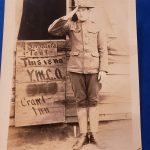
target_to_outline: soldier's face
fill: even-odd
[[[85,21],[89,19],[90,11],[90,9],[86,8],[79,8],[76,14],[77,14],[79,20],[81,21]]]

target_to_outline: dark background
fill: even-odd
[[[150,150],[150,108],[150,14],[150,0],[136,0],[137,12],[137,27],[138,41],[138,45],[139,63],[139,68],[140,82],[140,86],[141,110],[142,136],[143,150]]]
[[[150,0],[136,0],[137,10],[137,24],[138,44],[139,64],[140,85],[141,108],[142,137],[143,149],[144,150],[150,150],[150,141],[149,143],[150,135],[150,15],[149,17],[150,11]],[[38,34],[33,30],[32,33],[26,33],[25,37],[22,36],[22,33],[26,31],[28,27],[29,28],[32,29],[35,27],[27,25],[26,27],[21,27],[24,28],[20,31],[19,36],[20,39],[26,38],[27,40],[30,36],[29,35],[33,36],[32,39],[41,39],[39,38],[48,39],[50,35],[42,34],[48,32],[43,28],[48,27],[49,23],[51,23],[51,19],[45,19],[40,17],[39,15],[44,15],[42,16],[48,17],[48,14],[51,13],[57,14],[58,12],[58,17],[62,12],[61,7],[65,7],[66,6],[62,6],[61,1],[65,1],[63,0],[36,0],[36,6],[33,6],[35,3],[32,5],[33,9],[31,7],[26,9],[25,16],[26,16],[28,12],[26,11],[33,11],[36,16],[37,16],[35,20],[32,20],[32,16],[30,16],[28,21],[31,23],[31,22],[35,22],[34,26],[37,27],[41,26],[41,30],[38,31]],[[2,39],[3,21],[4,1],[5,0],[0,0],[0,51],[2,47]],[[44,5],[44,2],[48,4],[46,9],[45,10],[41,10],[38,5]],[[55,6],[59,7],[58,8],[56,13],[52,6],[50,11],[49,8],[53,4],[60,4]],[[25,0],[26,4],[30,1],[31,3],[35,0]],[[44,21],[47,20],[44,25],[39,23]],[[57,18],[57,16],[52,16],[54,17],[53,19]],[[38,19],[41,18],[41,20]],[[0,57],[1,59],[1,54]]]
[[[24,0],[23,13],[20,29],[18,37],[19,40],[36,40],[57,39],[61,37],[54,37],[49,34],[48,33],[48,28],[51,23],[56,19],[66,14],[66,0]]]

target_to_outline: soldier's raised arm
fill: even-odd
[[[69,24],[70,20],[77,11],[78,9],[78,7],[77,7],[67,15],[60,18],[56,20],[49,26],[48,31],[50,34],[58,36],[63,36],[67,34],[69,30]]]

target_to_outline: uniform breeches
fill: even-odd
[[[97,73],[93,74],[83,74],[70,72],[70,78],[72,86],[73,91],[74,93],[78,108],[79,107],[93,107],[97,106],[98,102],[97,95],[98,97],[98,93],[101,88],[101,84],[98,81],[98,75]]]

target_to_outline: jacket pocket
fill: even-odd
[[[99,53],[98,52],[94,52],[90,54],[94,57],[100,58],[99,57]]]
[[[96,40],[97,42],[97,37],[98,31],[96,29],[90,28],[91,29],[87,29],[87,31],[89,39],[89,44],[92,45],[94,44],[92,44],[94,39],[94,42]],[[96,43],[94,45],[97,43],[93,42]]]
[[[97,32],[98,34],[98,30],[93,28],[90,28],[86,30],[90,33],[96,34]]]
[[[70,54],[72,56],[78,56],[79,55],[79,51],[71,51]]]

